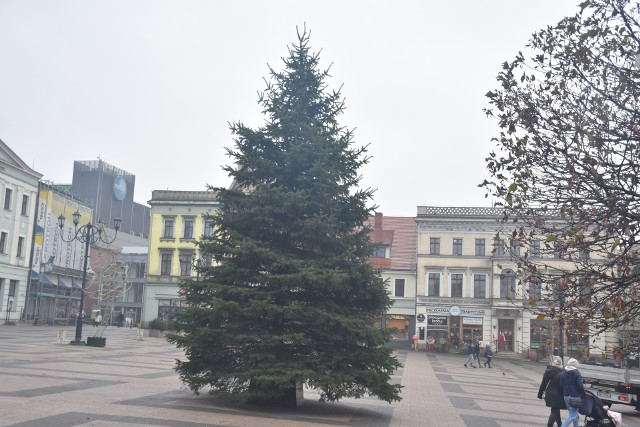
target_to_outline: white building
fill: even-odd
[[[42,175],[32,169],[17,156],[4,142],[0,140],[0,189],[2,208],[0,219],[0,319],[5,323],[13,322],[21,320],[24,312],[30,272],[30,263],[32,255],[32,243],[34,232],[36,206],[38,198],[38,183]]]

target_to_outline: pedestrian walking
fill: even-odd
[[[476,368],[475,363],[474,365],[475,357],[475,352],[474,347],[471,341],[468,341],[467,344],[468,359],[467,360],[464,364],[464,366],[468,368],[468,364],[469,364],[474,368]]]
[[[413,338],[413,347],[414,351],[417,351],[418,349],[418,344],[419,336],[417,332],[413,335],[412,340]]]
[[[118,327],[122,327],[124,323],[124,315],[123,313],[119,313],[117,317],[117,323]]]
[[[484,354],[486,360],[484,364],[485,367],[491,368],[491,364],[493,352],[492,351],[491,344],[492,343],[488,342],[485,347]]]
[[[483,346],[483,342],[478,340],[477,340],[474,345],[474,355],[477,361],[478,367],[481,368],[482,366],[480,358],[480,348],[484,347]]]
[[[558,356],[553,356],[552,364],[548,367],[543,376],[538,393],[538,400],[544,398],[546,406],[550,408],[550,415],[547,423],[547,427],[553,427],[555,422],[557,427],[561,427],[562,422],[560,412],[561,409],[567,409],[566,404],[564,400],[563,391],[560,385],[560,378],[563,373],[562,366],[562,359]]]
[[[571,400],[582,399],[585,397],[585,393],[582,378],[579,370],[579,363],[575,358],[569,359],[565,368],[565,372],[560,377],[560,383],[562,390],[565,404],[569,412],[568,416],[562,424],[561,427],[567,427],[573,423],[573,427],[579,427],[579,407],[572,406],[570,403]]]

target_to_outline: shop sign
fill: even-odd
[[[445,316],[428,316],[427,320],[427,324],[433,326],[446,326],[448,322],[448,318]]]
[[[483,318],[475,317],[463,317],[463,324],[470,325],[482,325],[483,323]]]
[[[425,318],[425,315],[421,313],[417,315],[417,318],[418,322],[424,322]]]
[[[461,313],[461,308],[455,305],[450,307],[449,313],[453,316],[459,316]]]

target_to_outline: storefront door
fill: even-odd
[[[514,319],[498,319],[498,351],[514,352],[514,336],[515,338],[514,329]]]

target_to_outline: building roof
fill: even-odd
[[[370,259],[374,267],[386,270],[416,270],[416,250],[417,228],[415,217],[405,217],[383,216],[380,212],[375,215],[364,224],[372,227],[371,236],[371,241],[375,244],[381,244],[389,247],[389,258],[379,258],[371,257]]]
[[[214,191],[184,191],[162,190],[152,190],[152,199],[147,202],[151,205],[158,204],[191,204],[195,203],[214,204],[218,204],[218,193]]]
[[[132,246],[123,246],[121,250],[122,255],[123,254],[148,254],[148,247]]]

